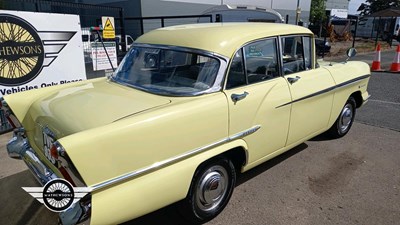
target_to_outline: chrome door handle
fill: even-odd
[[[237,101],[243,100],[249,93],[247,92],[242,93],[244,94],[233,94],[232,93],[231,98],[235,104]]]
[[[290,84],[292,84],[298,81],[301,77],[297,76],[295,77],[288,77],[287,79]]]

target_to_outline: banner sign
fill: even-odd
[[[348,15],[348,10],[346,9],[332,9],[330,13],[331,14],[329,15],[335,19],[347,19]]]
[[[12,11],[0,10],[0,96],[28,90],[77,81],[86,80],[86,75],[83,52],[83,47],[81,35],[80,20],[78,15],[73,15]]]
[[[105,50],[101,42],[94,42],[96,43],[91,43],[92,48],[92,54],[93,70],[96,71],[101,70],[112,69],[110,62],[111,59],[111,61],[114,68],[117,68],[117,58],[116,43],[114,42],[104,42]],[[110,59],[109,61],[108,56],[107,58],[106,50]]]

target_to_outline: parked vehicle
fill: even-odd
[[[262,22],[283,23],[284,20],[280,13],[272,9],[263,8],[259,7],[251,6],[222,5],[221,5],[210,8],[204,12],[203,11],[203,15],[212,15],[213,21],[222,22]],[[198,22],[209,22],[208,18],[200,18]]]
[[[383,39],[384,40],[389,40],[390,38],[397,39],[398,39],[398,32],[400,24],[400,17],[393,18],[389,17],[363,17],[361,18],[360,18],[358,23],[356,36],[358,37],[369,38],[375,38],[377,34],[378,30],[380,32],[379,33],[378,37]],[[356,28],[353,26],[352,31]]]
[[[315,38],[316,54],[318,55],[322,55],[324,53],[329,53],[331,48],[331,46],[330,42],[326,40],[323,38]]]
[[[99,38],[97,33],[96,32],[92,32],[91,33],[90,28],[82,28],[82,38],[84,54],[85,58],[85,62],[90,62],[91,64],[92,52],[92,43],[99,42],[100,42],[100,38]],[[118,44],[118,50],[122,52],[122,44],[124,44],[127,51],[130,48],[134,41],[134,39],[129,35],[125,35],[125,42],[123,43],[121,41],[121,35],[117,34],[115,40]],[[104,41],[108,41],[110,40],[106,40]]]
[[[327,132],[334,138],[345,136],[352,126],[356,112],[369,98],[367,87],[370,76],[369,66],[363,62],[351,61],[343,63],[316,62],[313,33],[306,28],[292,25],[267,23],[219,23],[186,25],[158,29],[147,33],[137,39],[114,74],[109,78],[102,78],[7,95],[2,101],[2,106],[15,127],[14,136],[7,146],[10,157],[23,159],[41,184],[45,184],[55,178],[62,178],[79,187],[89,187],[93,192],[60,213],[60,221],[64,224],[74,224],[90,218],[90,224],[118,224],[141,216],[173,203],[190,224],[203,223],[212,219],[220,213],[228,203],[234,189],[237,174],[247,171],[319,134]],[[354,56],[354,49],[350,49],[347,56]]]
[[[130,48],[134,42],[134,39],[129,35],[125,35],[125,47],[127,51]],[[119,42],[119,51],[122,51],[121,39],[121,35],[116,35],[116,40],[118,44]]]

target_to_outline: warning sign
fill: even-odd
[[[94,71],[110,69],[112,68],[110,61],[112,62],[113,68],[117,68],[117,60],[116,43],[114,42],[104,42],[104,48],[102,44],[103,43],[95,42],[91,43],[92,51],[93,69]]]
[[[102,17],[103,34],[103,38],[106,39],[114,39],[115,37],[115,28],[114,17]]]

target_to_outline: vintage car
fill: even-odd
[[[74,224],[84,222],[94,224],[115,224],[133,219],[174,203],[177,209],[190,224],[200,224],[215,218],[226,206],[233,192],[237,174],[244,172],[288,150],[313,137],[325,132],[336,138],[348,133],[352,125],[357,108],[361,107],[369,97],[367,86],[371,71],[366,63],[353,61],[338,63],[317,62],[313,35],[308,29],[295,25],[260,23],[224,23],[174,26],[151,31],[137,39],[114,74],[107,78],[101,78],[40,89],[4,96],[2,105],[15,129],[13,138],[7,146],[10,157],[23,159],[42,185],[56,178],[64,178],[76,187],[91,187],[91,193],[59,214],[62,224]],[[356,50],[350,48],[348,55],[353,56]]]

